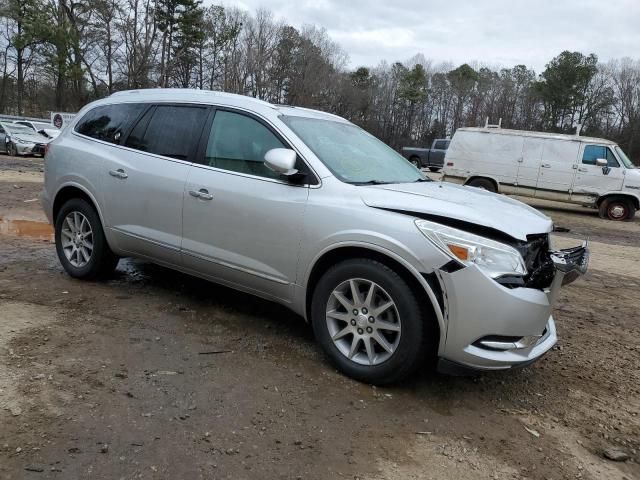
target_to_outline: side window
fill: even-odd
[[[449,142],[445,140],[440,140],[442,141],[436,141],[435,144],[434,149],[441,150],[445,150],[448,148],[448,144]]]
[[[146,152],[152,153],[181,160],[189,160],[192,156],[201,134],[202,126],[206,120],[208,111],[207,107],[187,106],[159,105],[145,114],[132,130],[126,141],[125,146]]]
[[[76,126],[75,131],[86,136],[111,143],[118,144],[123,133],[142,111],[146,106],[143,104],[115,104],[96,107],[88,112],[84,116]]]
[[[597,159],[606,159],[609,167],[619,167],[619,164],[615,156],[609,148],[604,146],[594,145],[586,145],[585,148],[582,161],[582,164],[595,165]]]
[[[274,148],[287,148],[269,129],[256,120],[242,114],[225,111],[217,111],[215,115],[207,146],[204,163],[210,166],[236,172],[245,173],[270,178],[279,178],[278,174],[272,171],[263,164],[264,156],[267,151]]]

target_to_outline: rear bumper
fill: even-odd
[[[440,350],[440,369],[445,370],[452,365],[469,370],[498,370],[528,365],[541,357],[553,347],[557,341],[555,322],[551,313],[560,288],[574,280],[587,270],[588,259],[587,245],[571,250],[556,252],[551,255],[554,265],[555,273],[549,289],[542,290],[531,288],[508,288],[499,284],[474,265],[451,273],[440,271],[438,275],[445,294],[445,313],[447,324],[446,339]]]

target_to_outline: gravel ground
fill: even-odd
[[[349,380],[328,366],[303,320],[276,305],[147,263],[124,259],[111,280],[92,283],[70,279],[58,264],[48,228],[37,199],[42,179],[42,159],[0,159],[0,479],[74,478],[393,479],[640,479],[640,322],[638,294],[640,283],[640,220],[619,224],[599,219],[594,210],[540,202],[534,203],[570,232],[564,235],[566,243],[589,235],[593,249],[592,267],[586,276],[562,291],[556,311],[559,343],[545,358],[528,368],[467,378],[443,376],[427,371],[394,388],[376,388]]]

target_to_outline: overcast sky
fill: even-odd
[[[476,61],[485,65],[510,67],[517,64],[525,64],[540,73],[549,60],[564,50],[580,51],[586,54],[595,52],[602,61],[626,56],[640,58],[640,0],[394,0],[376,1],[354,0],[223,0],[226,6],[235,6],[254,12],[259,6],[271,10],[275,16],[296,27],[307,23],[325,27],[332,38],[340,44],[349,56],[351,67],[377,65],[381,60],[404,61],[420,52],[437,63],[451,61],[455,64]]]

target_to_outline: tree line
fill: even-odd
[[[482,126],[486,120],[510,128],[574,133],[579,124],[584,134],[609,138],[619,142],[633,160],[640,159],[640,61],[627,58],[600,63],[595,55],[564,51],[550,61],[539,75],[523,64],[508,68],[494,68],[479,64],[437,64],[419,54],[405,61],[348,69],[348,55],[321,27],[309,25],[296,29],[263,8],[253,12],[217,5],[205,7],[197,0],[0,0],[0,114],[46,117],[49,111],[78,111],[85,103],[123,89],[171,87],[219,90],[253,96],[277,104],[288,104],[320,109],[346,117],[394,147],[428,145],[432,139],[452,135],[459,126]]]

